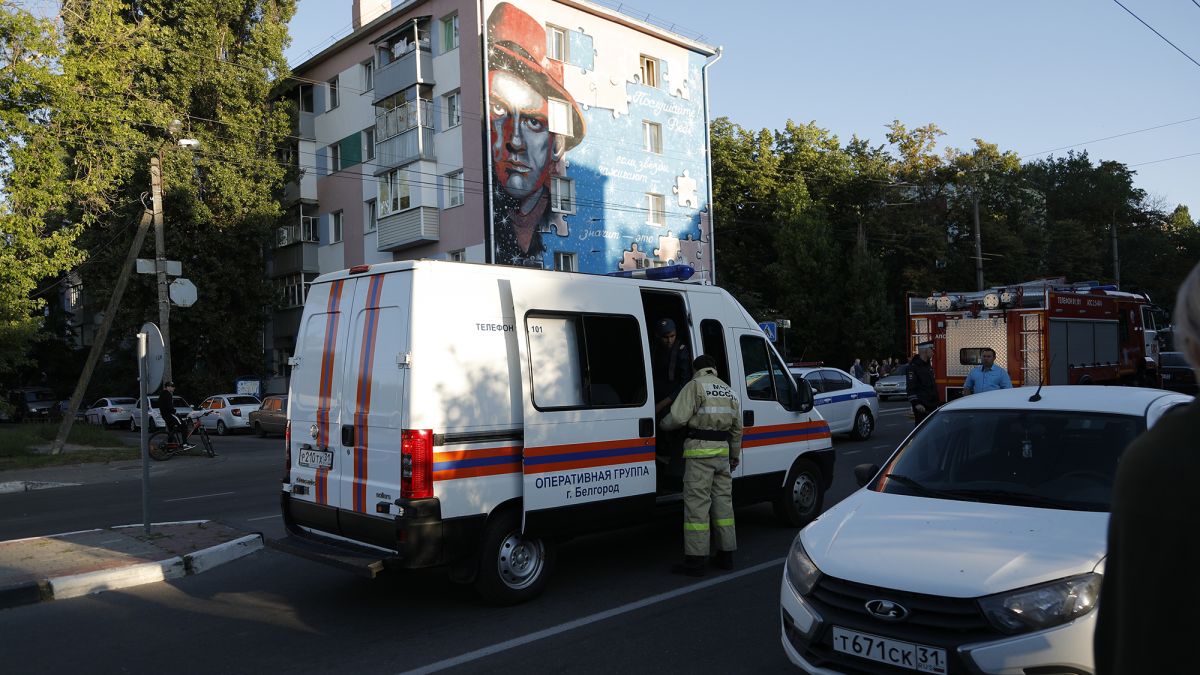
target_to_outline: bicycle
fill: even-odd
[[[165,461],[178,454],[186,452],[198,446],[187,442],[197,433],[199,433],[199,444],[209,458],[216,456],[211,440],[206,430],[201,423],[201,418],[214,411],[208,410],[201,413],[188,415],[182,426],[174,432],[160,431],[154,433],[149,440],[149,456],[158,461]]]

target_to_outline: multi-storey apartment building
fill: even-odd
[[[354,31],[295,68],[287,93],[299,110],[291,156],[301,175],[287,190],[287,224],[279,229],[270,274],[284,290],[285,305],[274,314],[266,344],[278,374],[285,374],[308,284],[319,274],[356,265],[411,258],[432,258],[530,266],[597,274],[677,263],[693,264],[701,278],[713,281],[706,69],[720,56],[717,49],[597,4],[580,0],[401,0],[354,0]]]

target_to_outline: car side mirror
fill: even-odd
[[[879,471],[879,466],[875,464],[858,464],[854,469],[854,474],[859,487],[865,487]]]

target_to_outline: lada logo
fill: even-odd
[[[874,617],[887,621],[901,621],[905,619],[909,616],[909,611],[899,604],[885,600],[877,599],[866,602],[865,606],[866,610]]]

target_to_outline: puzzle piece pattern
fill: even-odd
[[[631,249],[623,252],[623,258],[619,268],[622,271],[628,271],[647,268],[649,264],[648,258],[645,252],[640,251],[637,243],[631,243]]]
[[[678,205],[691,208],[696,207],[698,203],[697,198],[697,181],[689,176],[689,170],[684,170],[683,175],[676,178],[676,183],[672,190],[677,196]]]

